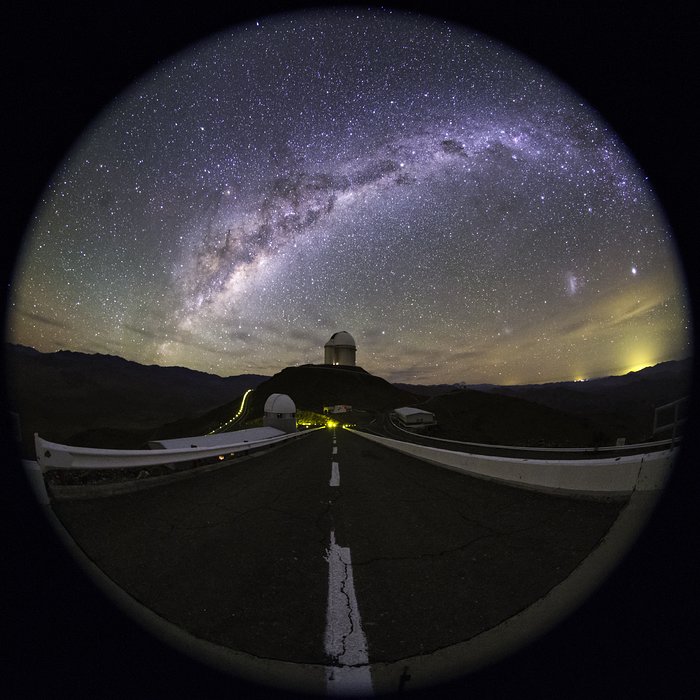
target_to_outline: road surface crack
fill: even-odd
[[[342,594],[346,600],[346,613],[348,621],[349,629],[347,633],[343,634],[340,641],[342,649],[341,653],[336,657],[335,661],[343,665],[342,660],[345,656],[347,652],[347,641],[353,633],[354,629],[350,597],[346,589],[348,580],[348,565],[342,558],[342,556],[339,551],[338,555],[343,566],[344,574],[340,589]]]

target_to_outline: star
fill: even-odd
[[[573,378],[572,359],[587,378],[622,369],[628,347],[641,339],[657,361],[689,354],[687,303],[670,231],[643,173],[595,111],[534,63],[468,28],[390,10],[333,8],[291,13],[239,25],[159,64],[105,111],[57,171],[32,220],[24,263],[15,281],[10,339],[48,351],[62,348],[119,355],[147,364],[176,364],[225,375],[274,372],[318,355],[328,334],[346,327],[358,341],[358,364],[388,379],[433,383]],[[619,261],[632,258],[638,306],[626,308]]]

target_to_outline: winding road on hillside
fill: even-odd
[[[592,552],[618,517],[625,500],[598,501],[543,494],[489,482],[416,460],[337,428],[317,432],[259,456],[235,461],[218,469],[125,494],[53,502],[53,511],[88,558],[129,596],[194,637],[257,658],[310,666],[317,675],[318,687],[331,692],[345,684],[360,690],[375,690],[378,665],[434,654],[488,631],[544,597]],[[411,665],[409,661],[390,683],[410,687]]]
[[[522,446],[505,446],[438,438],[413,430],[407,430],[389,413],[382,413],[362,428],[367,432],[394,439],[446,450],[473,454],[522,459],[567,460],[586,460],[600,458],[620,457],[666,450],[680,443],[681,437],[628,445],[573,448],[551,447],[547,448]]]

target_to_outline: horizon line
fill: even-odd
[[[665,360],[645,366],[616,373],[569,379],[557,379],[541,381],[528,381],[517,383],[508,383],[502,384],[486,381],[475,381],[469,382],[461,380],[453,382],[441,381],[434,381],[430,383],[413,383],[409,381],[396,381],[384,380],[392,384],[399,384],[425,387],[442,385],[471,387],[476,386],[510,387],[527,386],[542,386],[550,384],[575,383],[582,383],[604,379],[625,376],[671,362],[683,362],[693,360],[693,353],[681,358]],[[220,377],[224,379],[250,375],[269,378],[288,368],[306,366],[320,366],[324,363],[300,363],[287,366],[270,375],[252,371],[245,371],[238,374],[221,375],[215,372],[197,369],[183,365],[162,365],[157,363],[145,364],[136,360],[132,360],[117,354],[101,352],[88,352],[64,348],[48,352],[42,351],[32,346],[5,340],[6,346],[27,349],[42,355],[49,355],[63,352],[91,356],[111,357],[136,364],[146,368],[153,367],[179,369]],[[360,365],[354,365],[363,369]]]

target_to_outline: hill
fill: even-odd
[[[490,444],[551,447],[574,447],[613,444],[617,436],[588,420],[559,409],[552,408],[521,398],[465,389],[430,398],[420,404],[420,408],[433,412],[439,424],[428,433],[435,437]]]
[[[250,374],[224,378],[180,367],[146,366],[114,356],[63,351],[44,354],[30,348],[9,344],[6,348],[6,368],[9,405],[20,417],[23,452],[30,455],[33,451],[33,432],[55,442],[122,447],[127,445],[103,437],[96,443],[72,439],[77,435],[90,431],[103,431],[107,428],[116,437],[122,432],[142,432],[185,417],[199,414],[238,397],[248,388],[253,388],[268,377]]]
[[[350,405],[355,409],[372,413],[387,410],[408,403],[413,403],[420,397],[397,389],[385,380],[370,374],[360,367],[336,367],[324,365],[304,365],[285,369],[259,384],[249,400],[246,424],[255,423],[263,416],[265,402],[270,395],[276,393],[287,394],[293,399],[298,411],[303,410],[321,414],[325,406],[340,404]],[[148,440],[202,434],[223,423],[237,412],[241,397],[203,413],[161,426],[148,433]]]
[[[414,394],[397,388],[385,380],[369,373],[359,367],[339,367],[324,365],[304,365],[297,367],[289,367],[260,384],[254,394],[250,409],[251,417],[262,416],[265,399],[272,393],[284,393],[292,397],[298,407],[322,413],[324,405],[348,404],[357,409],[369,411],[384,411],[409,403],[414,403],[419,398]]]
[[[435,385],[431,386],[394,385],[357,367],[310,365],[286,368],[272,377],[250,374],[226,378],[180,367],[144,366],[118,357],[67,352],[40,353],[27,347],[7,346],[7,375],[11,408],[19,414],[24,455],[33,455],[33,432],[55,442],[96,447],[132,448],[145,447],[149,440],[203,434],[231,418],[237,412],[243,392],[249,388],[256,388],[250,399],[247,420],[261,419],[265,402],[270,393],[290,394],[298,408],[320,413],[325,405],[348,404],[371,415],[405,405],[418,405],[437,414],[439,425],[431,431],[437,437],[486,443],[543,446],[591,446],[614,443],[617,437],[625,437],[628,443],[650,439],[655,407],[689,394],[690,361],[669,362],[626,375],[588,381],[500,387],[494,386]]]
[[[520,398],[583,418],[600,430],[626,437],[628,442],[642,442],[652,437],[655,408],[689,395],[691,375],[691,359],[666,362],[628,374],[585,381],[503,387],[494,386],[489,389],[489,393]],[[665,433],[656,438],[669,437]]]
[[[437,396],[447,394],[463,387],[459,385],[453,384],[422,385],[403,383],[393,383],[393,386],[404,391],[420,396],[427,397]]]
[[[692,364],[692,359],[665,362],[635,372],[585,381],[506,386],[484,384],[426,385],[395,384],[399,388],[430,398],[421,407],[435,412],[440,425],[433,433],[437,436],[480,442],[498,442],[495,436],[500,435],[511,444],[548,444],[580,446],[614,444],[618,437],[624,437],[630,443],[670,437],[670,432],[652,435],[655,408],[689,395]],[[518,399],[527,403],[523,404],[484,399],[487,395],[504,399]]]

